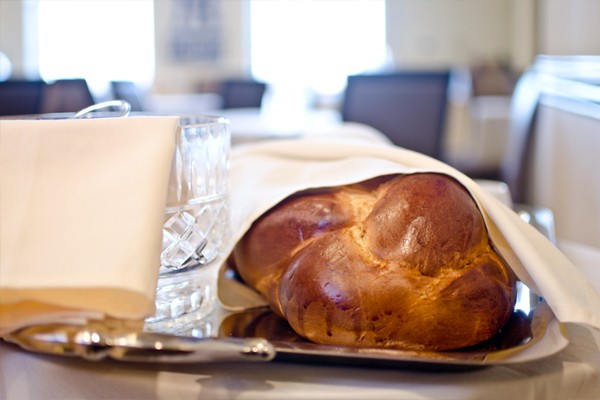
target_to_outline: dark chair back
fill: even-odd
[[[144,111],[144,107],[143,107],[139,89],[134,82],[128,81],[113,81],[110,83],[112,92],[114,99],[123,100],[128,102],[131,107],[131,111],[137,112]]]
[[[400,71],[392,73],[348,76],[341,112],[343,121],[364,123],[373,127],[383,133],[396,145],[437,158],[442,158],[442,144],[447,106],[448,88],[450,76],[450,71]]]
[[[40,113],[52,113],[75,112],[94,104],[94,99],[85,79],[61,79],[50,84],[45,87],[40,108]]]
[[[528,166],[531,143],[535,128],[536,116],[541,93],[536,72],[531,70],[522,74],[514,90],[511,101],[510,123],[505,153],[496,179],[504,181],[509,187],[513,201],[517,203],[525,202],[525,179]]]
[[[31,81],[27,80],[9,80],[0,82],[0,116],[21,115],[25,115],[38,114],[40,107],[40,101],[45,85],[44,81],[38,80]]]
[[[267,88],[266,83],[257,81],[250,79],[229,79],[221,82],[219,86],[219,93],[222,97],[222,108],[226,109],[239,108],[260,108],[262,105],[262,101]]]
[[[499,172],[499,179],[507,183],[511,191],[513,201],[518,203],[527,202],[528,172],[531,167],[531,160],[532,144],[536,138],[538,110],[541,101],[545,98],[553,96],[564,97],[584,103],[600,104],[600,57],[596,56],[571,57],[566,56],[538,56],[535,63],[526,71],[522,74],[518,81],[512,96],[510,122],[506,151]]]

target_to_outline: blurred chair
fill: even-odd
[[[38,80],[31,81],[29,80],[9,80],[0,82],[0,115],[4,116],[15,115],[22,115],[37,114],[39,111],[41,98],[45,85],[44,81]]]
[[[525,176],[530,157],[532,138],[535,130],[536,118],[541,92],[538,75],[534,70],[524,72],[516,84],[512,97],[510,109],[510,122],[505,153],[498,171],[488,171],[486,176],[475,176],[475,178],[494,179],[504,181],[509,187],[514,203],[524,203],[526,183]]]
[[[514,94],[511,115],[511,128],[506,156],[501,169],[501,179],[508,183],[515,201],[548,208],[554,213],[557,238],[600,248],[600,179],[598,173],[600,169],[600,159],[597,154],[600,149],[600,56],[538,56],[535,63],[520,79]]]
[[[448,107],[447,123],[444,141],[444,161],[455,167],[473,178],[482,179],[498,179],[501,164],[506,152],[510,120],[510,112],[512,96],[514,85],[507,85],[499,84],[505,80],[498,79],[496,83],[492,76],[492,82],[488,82],[480,76],[479,90],[475,90],[475,79],[470,69],[464,67],[452,68]]]
[[[113,97],[115,99],[127,101],[131,106],[131,111],[145,111],[142,102],[139,90],[135,83],[130,81],[111,81],[110,84]]]
[[[45,86],[40,107],[40,113],[51,113],[76,112],[95,103],[94,99],[85,79],[61,79]]]
[[[442,155],[442,144],[447,106],[448,86],[450,78],[450,71],[400,71],[386,74],[354,75],[348,78],[341,111],[343,121],[352,121],[370,125],[383,133],[396,145],[440,159]]]
[[[470,72],[472,83],[473,96],[508,96],[512,94],[517,78],[513,70],[506,64],[496,61],[489,60],[473,64],[470,68]]]
[[[571,103],[580,102],[579,109],[592,107],[600,103],[600,57],[584,57],[538,56],[535,63],[519,77],[512,95],[510,109],[510,120],[505,153],[498,169],[494,171],[487,171],[484,176],[469,173],[473,178],[500,180],[508,183],[514,203],[539,203],[538,199],[532,199],[532,189],[536,184],[530,175],[534,162],[532,158],[537,149],[544,140],[543,136],[546,132],[539,132],[539,106],[555,98],[568,98]],[[597,108],[596,119],[600,119],[600,109]],[[584,64],[586,69],[581,69]]]
[[[267,88],[266,83],[257,81],[250,79],[228,79],[219,83],[219,93],[223,100],[222,109],[243,108],[260,108],[262,105],[262,101]]]

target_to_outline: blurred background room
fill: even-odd
[[[375,127],[400,146],[412,147],[447,162],[475,178],[507,181],[514,201],[546,206],[555,213],[558,238],[600,248],[600,182],[596,152],[600,149],[600,0],[234,0],[122,0],[118,1],[0,0],[0,115],[74,112],[91,104],[115,98],[129,100],[134,111],[161,114],[187,114],[218,113],[231,118],[234,144],[264,136],[290,135],[346,122],[359,122]],[[414,136],[406,142],[400,125]],[[373,76],[380,76],[374,86],[368,83]]]

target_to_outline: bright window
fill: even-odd
[[[379,69],[386,63],[385,0],[297,0],[291,1],[269,0],[251,0],[251,63],[252,73],[255,78],[268,82],[273,90],[273,97],[285,102],[287,108],[294,103],[305,106],[313,96],[329,96],[338,94],[344,89],[347,75]]]
[[[49,81],[62,78],[85,78],[92,89],[104,86],[111,80],[130,80],[142,85],[149,85],[154,77],[154,5],[152,0],[89,0],[83,1],[65,0],[39,0],[37,13],[38,18],[39,62],[41,78]]]

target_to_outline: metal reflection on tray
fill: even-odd
[[[85,325],[50,324],[24,328],[9,335],[6,339],[30,351],[68,356],[76,356],[90,360],[114,359],[122,361],[165,363],[192,363],[234,361],[267,361],[274,360],[402,367],[433,369],[468,369],[498,364],[512,355],[536,343],[546,335],[549,324],[555,317],[545,302],[531,293],[525,285],[519,283],[517,287],[521,301],[517,301],[512,317],[496,336],[478,345],[454,351],[409,351],[405,350],[321,345],[307,341],[296,334],[286,321],[275,315],[270,309],[260,308],[227,315],[222,319],[217,337],[200,338],[145,332],[122,324],[119,320],[93,321]]]
[[[349,364],[368,364],[382,366],[424,365],[430,368],[434,365],[444,368],[449,366],[464,367],[486,366],[492,363],[496,363],[525,348],[532,345],[545,336],[548,324],[554,317],[547,305],[537,296],[531,293],[526,286],[519,282],[517,287],[519,300],[510,319],[500,332],[490,339],[477,345],[453,351],[414,351],[410,350],[323,345],[310,342],[296,334],[285,320],[279,317],[266,307],[231,314],[225,318],[220,325],[219,336],[242,338],[258,337],[266,339],[274,346],[277,360],[284,360],[318,362],[329,362]]]
[[[51,324],[28,327],[17,331],[6,337],[8,341],[13,342],[30,351],[68,356],[76,356],[90,360],[100,360],[108,358],[123,361],[163,363],[188,363],[238,361],[268,361],[274,358],[275,353],[272,345],[262,338],[198,338],[146,332],[123,325],[120,320],[106,320],[104,321],[93,321],[85,325]]]

